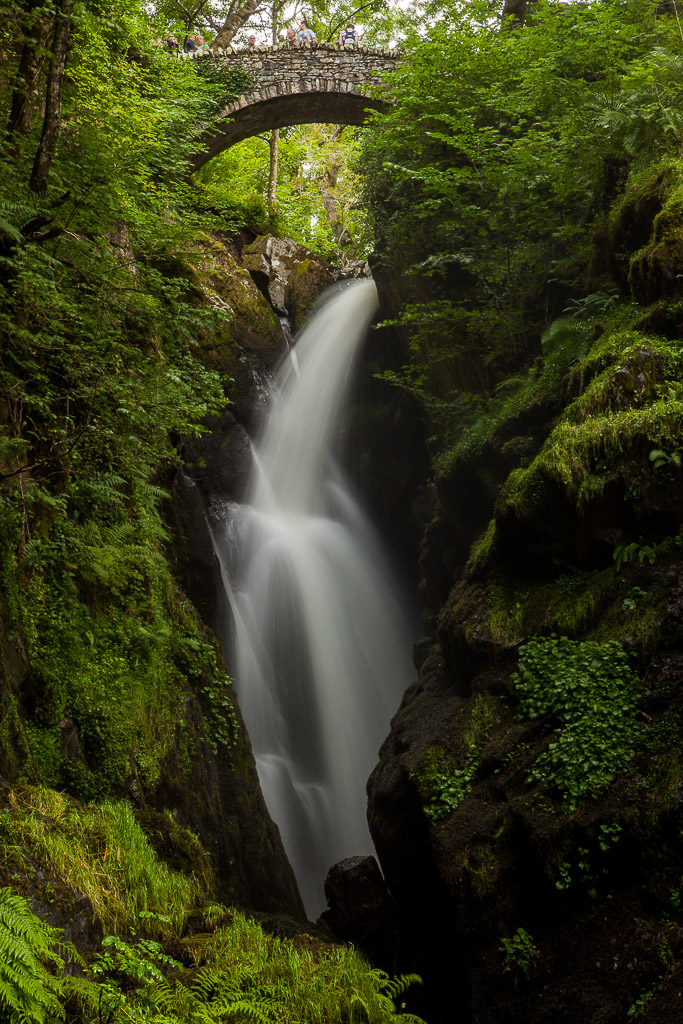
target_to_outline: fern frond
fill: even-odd
[[[421,976],[414,973],[407,973],[384,981],[381,986],[383,993],[393,1000],[404,994],[411,985],[419,985],[423,984]]]
[[[591,343],[590,325],[573,317],[567,316],[554,321],[544,333],[542,337],[542,345],[543,351],[546,356],[552,355],[567,363],[574,359],[581,359],[589,350]]]
[[[63,1017],[63,1010],[55,994],[59,986],[58,981],[49,975],[44,965],[45,960],[63,968],[63,961],[54,950],[59,931],[44,924],[31,910],[27,901],[3,887],[0,891],[0,1017],[13,1023],[42,1024],[49,1017]]]
[[[233,980],[226,971],[207,966],[204,966],[198,971],[191,988],[193,994],[197,995],[206,1002],[213,999],[220,990]]]
[[[247,998],[244,997],[222,1004],[220,1008],[221,1016],[229,1018],[234,1016],[239,1020],[249,1021],[255,1024],[270,1024],[274,1007],[273,1003],[269,1001],[252,1001]]]

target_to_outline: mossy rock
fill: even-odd
[[[201,879],[208,892],[212,889],[214,882],[214,872],[209,858],[195,834],[179,825],[169,813],[160,813],[149,808],[135,808],[135,815],[160,860],[164,861],[172,869]]]
[[[295,330],[299,330],[306,320],[313,305],[322,292],[334,282],[335,275],[331,265],[305,247],[289,239],[281,239],[271,235],[260,236],[243,249],[242,258],[251,275],[278,315],[289,315]]]
[[[645,177],[630,184],[626,193],[611,215],[609,227],[609,245],[611,256],[611,269],[616,280],[623,292],[628,292],[632,257],[650,242],[654,222],[679,178],[680,172],[674,163],[665,163],[653,171],[649,171]]]
[[[198,274],[197,283],[201,290],[202,303],[226,312],[230,319],[218,329],[202,331],[199,336],[200,355],[205,367],[219,371],[225,383],[227,393],[240,407],[245,406],[243,415],[248,416],[248,405],[253,402],[258,378],[271,370],[283,356],[286,347],[279,320],[247,271],[224,246],[216,241],[212,248],[213,269]]]
[[[633,296],[642,306],[662,300],[674,300],[683,296],[683,283],[680,273],[680,269],[683,262],[683,211],[680,198],[670,200],[654,218],[652,236],[648,243],[633,256],[630,267],[629,282]]]

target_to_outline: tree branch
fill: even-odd
[[[234,37],[247,21],[264,6],[263,0],[248,0],[239,8],[232,2],[228,15],[211,44],[212,49],[229,46]]]

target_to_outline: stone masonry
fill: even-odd
[[[395,68],[400,57],[397,51],[361,48],[343,48],[336,45],[312,43],[294,47],[284,45],[250,50],[218,50],[205,58],[239,64],[256,81],[254,87],[226,106],[219,115],[219,122],[203,135],[204,150],[193,161],[194,171],[223,150],[246,138],[275,128],[310,123],[362,124],[368,109],[382,110],[386,102],[376,96],[379,76]]]

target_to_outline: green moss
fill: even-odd
[[[487,843],[474,843],[467,847],[461,866],[461,871],[466,872],[471,886],[478,898],[482,900],[495,894],[498,890],[501,871],[501,863],[499,851]]]
[[[528,591],[509,588],[495,582],[490,588],[492,603],[491,609],[488,619],[488,627],[492,641],[496,644],[502,646],[508,646],[513,645],[523,639],[525,626],[525,614],[528,604],[529,595]]]
[[[510,474],[499,497],[497,511],[499,515],[511,512],[519,516],[529,516],[542,499],[548,484],[561,485],[580,511],[590,507],[602,495],[605,480],[614,469],[628,467],[629,486],[635,501],[652,480],[652,470],[646,458],[652,449],[661,448],[668,452],[683,446],[683,392],[680,381],[683,358],[678,345],[632,331],[622,330],[602,337],[577,375],[583,382],[583,391],[566,409],[538,455],[528,468],[519,468]]]
[[[28,759],[30,752],[30,744],[20,712],[18,700],[14,694],[0,692],[0,764],[2,772],[8,777],[19,774]]]
[[[56,788],[61,780],[64,760],[64,752],[58,727],[46,728],[39,726],[32,722],[26,722],[26,733],[29,750],[29,762],[28,773],[41,785]]]
[[[633,588],[628,574],[624,573],[620,578],[618,588],[612,592],[612,599],[602,610],[602,614],[591,633],[591,637],[600,642],[615,638],[619,639],[643,659],[651,657],[661,642],[663,626],[665,622],[670,594],[669,582],[659,574],[647,583],[647,593],[638,587]]]
[[[496,519],[511,512],[519,518],[528,517],[544,496],[545,486],[544,465],[540,456],[532,462],[531,467],[525,468],[519,467],[511,471],[501,489],[496,502]]]
[[[485,583],[460,584],[448,621],[456,620],[470,642],[484,639],[501,648],[509,649],[530,637],[557,633],[576,639],[587,637],[598,642],[618,640],[643,657],[650,655],[660,639],[669,592],[665,580],[659,577],[647,581],[647,592],[637,587],[633,596],[633,583],[628,573],[617,574],[613,568],[561,576],[553,581],[539,583],[532,580],[509,582],[495,578]]]
[[[634,253],[630,261],[629,280],[633,294],[641,302],[645,304],[679,291],[675,284],[675,274],[683,256],[683,190],[681,186],[679,170],[679,182],[669,185],[669,193],[664,200],[662,208],[653,219],[651,236],[646,245]]]
[[[496,536],[496,524],[495,519],[491,519],[483,533],[472,544],[466,568],[467,579],[473,579],[486,570],[495,548]]]
[[[484,747],[499,715],[499,706],[497,700],[489,694],[482,693],[476,696],[470,705],[460,736],[461,754],[457,757],[445,753],[441,746],[434,746],[425,755],[417,771],[413,774],[422,795],[425,815],[433,822],[438,822],[459,806],[471,791]]]
[[[582,634],[589,633],[610,598],[616,594],[618,588],[612,569],[574,576],[563,576],[552,584],[542,588],[541,601],[545,597],[547,601],[546,629],[576,638]]]
[[[452,472],[458,462],[476,458],[495,434],[505,424],[508,433],[517,434],[513,424],[523,415],[526,419],[535,409],[558,404],[561,398],[564,367],[560,358],[546,360],[543,365],[534,364],[526,374],[509,378],[500,385],[498,392],[486,400],[483,408],[474,406],[472,410],[475,414],[474,422],[467,426],[472,417],[457,417],[458,407],[457,401],[453,408],[455,419],[465,423],[465,427],[457,428],[457,439],[434,460],[436,472],[446,475]]]
[[[151,794],[160,782],[162,765],[176,747],[179,706],[198,695],[206,714],[206,741],[210,747],[231,749],[238,729],[227,679],[215,644],[177,588],[161,550],[163,533],[154,500],[125,501],[123,492],[112,483],[107,498],[107,521],[102,510],[85,519],[71,517],[61,502],[39,518],[31,543],[22,550],[20,516],[22,498],[16,491],[0,501],[14,530],[5,527],[2,569],[13,624],[20,635],[33,682],[33,704],[19,710],[28,727],[28,756],[22,760],[26,780],[65,788],[83,799],[100,799],[135,776],[143,790]],[[73,723],[73,749],[65,749],[55,723],[64,720]],[[34,504],[42,500],[32,487]]]

